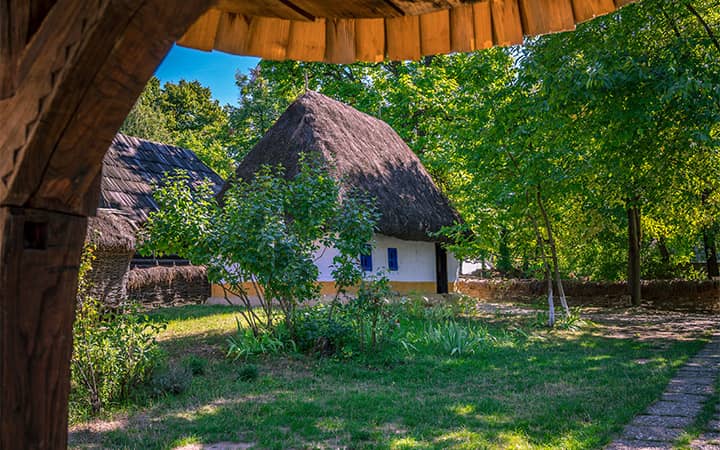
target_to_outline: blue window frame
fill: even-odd
[[[372,272],[373,269],[372,260],[371,248],[368,246],[363,254],[360,255],[360,262],[362,270],[368,272]]]
[[[398,271],[398,253],[397,248],[388,248],[387,250],[388,266],[389,271]]]

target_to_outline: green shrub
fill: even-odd
[[[391,302],[392,295],[388,278],[382,275],[361,281],[356,297],[349,302],[346,308],[351,317],[361,352],[368,350],[375,351],[381,342],[388,339],[399,326],[399,320],[397,308],[393,308]]]
[[[200,357],[196,355],[189,355],[182,360],[182,365],[190,371],[194,375],[204,375],[207,367],[208,363],[207,359]]]
[[[562,312],[556,312],[554,329],[569,331],[578,331],[587,326],[589,322],[582,318],[579,308],[572,308],[569,315],[567,315]],[[544,311],[537,313],[532,326],[539,329],[548,327],[549,319],[549,315],[548,311]]]
[[[477,301],[471,297],[467,296],[459,296],[453,295],[440,302],[434,303],[425,296],[417,295],[410,295],[412,296],[403,297],[396,303],[400,308],[403,315],[409,318],[420,319],[424,319],[432,321],[440,321],[449,320],[457,317],[474,313]]]
[[[253,381],[257,379],[259,371],[257,367],[253,364],[245,364],[241,366],[238,372],[238,379],[245,381]]]
[[[172,364],[165,368],[157,371],[153,375],[150,384],[152,392],[155,396],[160,396],[169,394],[176,395],[183,393],[189,388],[192,382],[193,375],[191,370],[185,366]]]
[[[139,314],[138,307],[134,305],[128,305],[118,309],[110,309],[89,295],[91,284],[88,277],[94,258],[94,245],[87,244],[81,258],[78,283],[76,319],[73,326],[74,343],[71,364],[71,401],[73,411],[87,411],[96,414],[110,403],[122,401],[128,397],[131,388],[144,382],[148,379],[156,362],[162,358],[162,354],[157,344],[156,337],[165,325],[150,322],[147,316]]]
[[[430,323],[425,326],[424,333],[424,339],[426,344],[436,346],[441,348],[443,352],[451,356],[463,356],[474,353],[480,349],[483,345],[492,345],[497,339],[489,333],[487,329],[483,327],[470,327],[453,320],[447,320],[437,324]]]
[[[353,339],[353,329],[352,324],[346,312],[346,306],[338,304],[334,306],[319,305],[299,311],[295,320],[295,327],[293,339],[299,351],[321,354],[327,356],[340,353]]]
[[[146,381],[157,361],[162,355],[156,341],[156,336],[165,326],[151,323],[147,317],[139,314],[136,307],[127,307],[122,310],[109,310],[94,299],[85,297],[79,305],[74,326],[74,348],[71,362],[72,380],[72,399],[90,408],[93,413],[97,413],[110,402],[121,401],[127,397],[131,388]]]
[[[237,330],[235,335],[227,338],[228,350],[226,357],[236,360],[242,358],[246,359],[254,355],[278,353],[285,348],[285,342],[276,335],[268,331],[261,331],[256,335],[252,329],[243,327],[236,317]]]
[[[450,320],[456,317],[455,311],[452,305],[447,303],[441,303],[443,304],[438,304],[427,307],[424,312],[424,318],[429,321],[438,322]]]

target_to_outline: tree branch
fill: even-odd
[[[685,5],[688,10],[694,15],[705,30],[708,36],[711,40],[718,52],[720,53],[720,42],[715,34],[709,25],[704,19],[701,15],[694,7],[690,2],[685,3]]]

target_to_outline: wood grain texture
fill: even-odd
[[[240,13],[246,15],[282,18],[294,20],[313,20],[317,18],[372,18],[395,17],[406,15],[418,15],[464,4],[468,1],[460,0],[332,0],[256,0],[252,1],[244,0],[220,0],[218,7],[224,11]]]
[[[385,24],[384,19],[374,19],[357,19],[355,22],[355,47],[356,57],[357,61],[378,62],[385,60]]]
[[[30,6],[28,2],[23,0],[6,0],[0,7],[0,99],[9,97],[10,95],[14,94],[16,85],[16,71],[19,57],[27,42],[28,38],[28,29],[30,17]]]
[[[290,6],[285,2],[281,0],[218,0],[217,4],[217,8],[225,12],[230,12],[251,17],[266,17],[281,18],[291,20],[309,20],[309,18]]]
[[[385,20],[386,49],[387,57],[392,60],[417,60],[421,58],[420,29],[420,22],[418,16],[404,16],[402,17],[389,18]]]
[[[420,16],[420,29],[421,51],[422,55],[428,55],[445,54],[451,52],[450,17],[449,10],[442,10],[432,13],[425,14]]]
[[[493,40],[496,45],[505,46],[519,44],[523,42],[523,32],[518,3],[518,0],[491,0],[490,4],[491,8],[493,29]]]
[[[456,7],[450,10],[451,35],[451,43],[452,51],[457,52],[468,52],[473,51],[477,48],[475,44],[474,19],[473,14],[473,6],[468,4]]]
[[[324,60],[327,62],[345,64],[356,61],[355,44],[355,19],[329,19],[326,23],[326,35],[325,56]]]
[[[28,61],[20,63],[27,65],[26,74],[23,78],[18,78],[18,85],[14,96],[0,101],[0,111],[12,111],[12,114],[4,114],[5,121],[0,122],[0,203],[21,205],[29,198],[29,192],[10,192],[10,186],[23,183],[22,179],[18,180],[18,169],[25,157],[27,150],[26,143],[37,126],[41,115],[61,77],[62,70],[68,60],[73,58],[81,40],[84,28],[94,25],[102,10],[101,5],[95,2],[94,7],[86,7],[78,0],[59,0],[55,7],[50,11],[32,41],[27,46],[24,53]],[[29,173],[24,174],[23,178],[38,178],[44,169],[44,162],[37,161],[35,167],[31,167]],[[63,127],[62,123],[48,125]],[[46,152],[51,152],[53,148],[47,148]]]
[[[324,61],[336,63],[367,61],[419,59],[423,56],[452,52],[466,52],[498,45],[504,46],[522,43],[524,35],[537,35],[574,29],[576,23],[609,13],[633,0],[361,0],[337,1],[321,0],[218,0],[219,15],[208,14],[199,20],[180,41],[181,45],[208,50],[214,36],[214,48],[232,53],[258,56],[273,59],[297,59],[317,61],[324,45]],[[324,36],[319,36],[322,32],[320,22],[325,24]],[[218,25],[215,33],[211,30],[213,22]]]
[[[86,215],[94,212],[98,204],[99,174],[102,158],[111,140],[156,67],[176,39],[213,4],[211,0],[188,0],[180,10],[164,0],[59,0],[41,21],[31,18],[29,28],[37,26],[19,61],[14,95],[0,101],[0,110],[6,120],[0,122],[0,334],[0,374],[3,388],[0,394],[0,448],[55,449],[67,446],[67,405],[72,326],[78,262],[85,234]],[[27,230],[44,230],[42,244],[29,249],[26,240]]]
[[[181,35],[200,13],[206,11],[211,2],[204,0],[186,1],[180,15],[177,9],[160,0],[127,0],[108,3],[96,12],[97,19],[80,21],[80,38],[59,72],[50,74],[46,64],[39,65],[26,82],[29,91],[35,91],[35,84],[54,79],[51,92],[39,102],[41,106],[29,120],[33,127],[23,127],[26,137],[5,197],[0,203],[7,205],[28,205],[37,208],[85,215],[94,212],[85,210],[85,194],[97,177],[102,158],[114,135],[157,65],[171,46],[175,36]],[[51,67],[56,56],[51,52],[41,52],[39,60],[48,60]],[[83,1],[82,10],[88,9]],[[2,152],[8,150],[3,143]],[[7,133],[0,132],[0,138]]]
[[[312,22],[298,21],[291,21],[289,35],[286,57],[291,60],[312,61],[323,61],[325,53],[325,40],[326,28],[325,19],[318,19]]]
[[[366,18],[393,17],[401,15],[400,10],[389,2],[381,0],[361,0],[349,1],[327,0],[291,0],[291,3],[315,17],[346,18]]]
[[[290,21],[276,18],[259,17],[255,17],[251,19],[248,32],[247,45],[248,54],[271,60],[281,60],[286,59],[287,48],[289,39],[290,27]]]
[[[628,5],[637,1],[638,0],[615,0],[615,4],[617,8],[619,8]]]
[[[573,30],[575,27],[573,8],[571,0],[520,0],[521,6],[521,18],[525,34],[534,36],[554,32]]]
[[[216,35],[216,40],[215,49],[234,54],[248,54],[247,46],[250,23],[250,18],[241,14],[231,13],[223,13],[220,18],[218,26],[218,31]]]
[[[214,8],[209,10],[198,19],[187,31],[184,35],[177,43],[184,46],[189,46],[199,50],[210,51],[215,47],[215,42],[221,14],[220,10]]]
[[[483,49],[493,47],[493,39],[492,18],[490,6],[490,1],[486,0],[473,4],[473,15],[476,49]]]
[[[613,12],[616,8],[613,0],[572,0],[573,9],[574,11],[575,21],[578,23],[586,21],[598,16]]]
[[[70,385],[69,361],[72,349],[72,331],[79,260],[85,235],[86,218],[26,209],[0,207],[0,334],[0,374],[2,386],[0,397],[0,449],[52,449],[65,448],[67,444],[67,402]],[[30,223],[45,224],[47,233],[47,249],[26,249],[24,243],[25,228]]]
[[[17,80],[23,77],[20,62],[22,54],[55,1],[56,0],[5,0],[0,5],[0,100],[7,98],[14,94]]]

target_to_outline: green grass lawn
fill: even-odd
[[[701,347],[702,341],[644,341],[604,337],[600,328],[571,333],[533,331],[526,333],[512,332],[519,319],[502,316],[484,324],[498,339],[497,343],[470,356],[452,357],[425,345],[409,352],[397,344],[368,356],[342,360],[293,354],[257,358],[250,361],[260,369],[256,381],[244,381],[237,375],[244,362],[224,359],[226,337],[235,330],[235,314],[225,306],[194,306],[153,311],[152,318],[169,321],[160,341],[172,361],[194,353],[210,360],[205,375],[194,377],[190,389],[183,394],[156,399],[140,396],[108,417],[120,425],[105,427],[96,437],[104,448],[171,448],[191,443],[236,442],[253,443],[259,448],[498,448],[542,448],[575,449],[602,448],[623,426],[659,396],[674,370]],[[423,329],[419,318],[402,324],[409,334]]]

